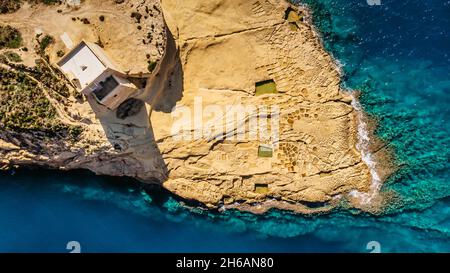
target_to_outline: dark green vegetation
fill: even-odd
[[[37,37],[38,45],[35,50],[43,57],[40,59],[36,59],[36,67],[28,67],[19,63],[21,59],[20,55],[13,51],[7,51],[0,55],[0,62],[11,68],[0,68],[0,130],[19,133],[25,132],[32,133],[38,138],[57,137],[57,139],[68,139],[76,140],[82,131],[82,127],[63,124],[58,117],[56,109],[51,103],[49,97],[60,103],[63,107],[71,93],[70,87],[65,78],[58,70],[51,67],[45,59],[44,52],[47,47],[54,41],[51,36],[47,35],[41,38]]]
[[[70,126],[68,129],[69,136],[70,138],[75,140],[79,138],[79,137],[83,131],[83,128],[80,126]]]
[[[18,63],[18,62],[22,62],[20,55],[15,52],[11,51],[7,51],[0,55],[1,62],[8,61]]]
[[[62,1],[60,0],[28,0],[28,2],[33,3],[42,3],[47,5],[62,4]]]
[[[135,19],[136,21],[136,23],[141,23],[142,14],[138,12],[132,12],[131,15],[131,17]]]
[[[0,120],[1,124],[8,129],[17,130],[41,130],[46,131],[55,129],[55,121],[56,112],[42,92],[35,82],[27,77],[24,73],[17,73],[0,68],[2,79],[0,83]]]
[[[0,49],[7,48],[19,48],[22,44],[22,37],[20,32],[16,29],[8,25],[4,26],[0,26]]]
[[[149,72],[153,72],[153,71],[156,67],[157,63],[156,61],[149,61],[148,64],[148,68]]]
[[[19,64],[22,60],[20,55],[16,52],[7,50],[0,55],[0,62],[10,67],[10,69],[0,68],[0,127],[15,132],[40,132],[46,135],[58,136],[72,138],[76,138],[82,129],[69,126],[62,124],[57,117],[55,108],[51,104],[42,88],[48,91],[48,95],[57,101],[64,104],[70,95],[70,90],[66,83],[65,78],[57,70],[52,68],[45,60],[45,49],[54,42],[54,38],[48,35],[42,36],[38,34],[37,39],[38,45],[35,50],[44,58],[36,60],[36,66],[32,68]],[[14,49],[22,47],[22,36],[18,30],[10,26],[0,26],[0,49],[9,48]],[[56,3],[55,1],[42,1],[47,4]]]
[[[44,60],[39,60],[39,61],[35,69],[29,71],[31,75],[35,78],[46,87],[50,91],[49,94],[56,99],[61,102],[65,102],[65,101],[70,95],[70,89],[66,85],[65,77],[61,73],[55,69],[51,68]]]
[[[45,50],[49,45],[54,43],[54,39],[53,37],[49,35],[45,35],[42,39],[38,39],[39,47],[39,52],[42,56],[45,52]]]
[[[21,2],[20,0],[1,0],[0,3],[0,13],[9,13],[17,11],[19,8],[20,10]]]
[[[62,4],[62,0],[1,0],[0,3],[0,13],[11,13],[16,11],[19,10],[23,2],[25,2],[25,1],[29,3],[34,4],[42,3],[47,5]]]
[[[59,57],[63,57],[65,54],[64,50],[58,50],[57,53],[58,58]]]
[[[1,77],[0,84],[0,127],[14,132],[38,132],[47,136],[54,136],[64,138],[75,139],[82,133],[82,128],[78,126],[69,126],[64,124],[59,121],[55,107],[50,102],[45,95],[44,91],[40,88],[39,84],[25,73],[8,70],[4,68],[0,68],[0,73]]]
[[[48,131],[59,130],[58,125],[55,121],[56,111],[47,99],[40,88],[38,87],[37,83],[27,77],[25,73],[9,71],[0,67],[1,78],[0,87],[0,124],[8,129],[15,130],[37,130]]]

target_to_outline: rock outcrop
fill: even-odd
[[[368,192],[371,178],[369,171],[356,148],[356,110],[350,105],[352,98],[340,90],[340,74],[330,55],[325,51],[307,19],[309,15],[307,10],[294,7],[283,1],[220,1],[186,1],[162,0],[162,6],[167,24],[174,36],[180,51],[184,83],[182,99],[176,104],[186,106],[194,112],[195,100],[201,100],[203,107],[215,105],[222,109],[225,117],[228,106],[239,104],[246,106],[267,106],[268,111],[274,107],[279,108],[279,133],[276,138],[260,136],[257,140],[238,140],[236,127],[248,125],[252,117],[259,116],[262,120],[264,113],[254,109],[233,120],[235,125],[215,133],[225,135],[226,139],[204,137],[195,141],[176,141],[162,124],[173,122],[168,115],[162,112],[153,111],[151,118],[159,148],[168,167],[169,177],[163,184],[168,189],[183,197],[199,200],[212,206],[222,202],[225,206],[238,207],[258,211],[273,207],[293,209],[299,211],[322,211],[334,207],[342,196],[353,190]],[[254,84],[272,80],[276,85],[277,93],[258,95]],[[258,153],[259,147],[265,143],[274,148],[272,157],[261,157]],[[290,11],[300,15],[293,21],[285,15]],[[272,135],[269,128],[267,135]]]
[[[303,7],[295,7],[284,1],[274,0],[206,0],[162,0],[161,5],[166,27],[164,54],[142,90],[135,98],[146,102],[146,107],[142,107],[125,117],[103,107],[88,97],[86,102],[72,101],[68,107],[78,114],[65,121],[79,124],[85,129],[76,143],[43,141],[39,154],[28,151],[21,141],[13,141],[5,136],[0,143],[1,163],[6,166],[33,164],[62,169],[87,168],[99,174],[134,177],[144,182],[157,183],[183,198],[199,201],[212,208],[235,208],[260,213],[272,208],[286,209],[302,213],[312,213],[328,211],[351,199],[350,192],[369,192],[371,183],[371,173],[357,149],[357,114],[351,103],[353,98],[340,87],[340,72],[332,58],[324,49],[311,24],[309,11]]]

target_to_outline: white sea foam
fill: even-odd
[[[351,92],[352,98],[352,105],[357,113],[357,120],[358,128],[357,137],[358,139],[356,147],[361,154],[362,160],[368,167],[370,171],[371,177],[371,183],[370,187],[369,192],[360,192],[356,190],[351,191],[350,195],[359,199],[362,204],[369,204],[378,194],[382,185],[381,180],[377,172],[376,164],[377,164],[373,154],[370,151],[369,147],[370,143],[370,139],[368,127],[362,109],[361,105],[357,98]]]
[[[356,147],[361,154],[362,160],[369,168],[371,176],[371,183],[369,192],[362,192],[354,190],[349,193],[352,196],[359,199],[361,204],[364,205],[369,204],[378,194],[382,185],[381,180],[377,172],[376,166],[376,162],[373,155],[369,149],[370,139],[368,126],[365,120],[363,111],[360,103],[353,93],[354,91],[347,87],[344,82],[342,87],[352,95],[352,105],[357,113],[358,134],[357,135],[358,141]],[[344,69],[345,63],[335,57],[331,51],[326,52],[330,55],[341,78],[345,75]],[[313,33],[319,38],[323,48],[325,48],[323,40],[323,37],[314,24],[312,24]],[[309,14],[313,14],[307,5],[299,4],[307,10]]]

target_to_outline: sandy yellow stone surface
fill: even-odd
[[[40,155],[26,150],[21,140],[6,132],[1,133],[0,151],[3,165],[18,165],[33,164],[62,169],[88,168],[98,174],[134,177],[146,183],[157,183],[183,198],[201,202],[211,208],[235,208],[261,213],[271,208],[281,208],[303,213],[326,212],[342,204],[352,191],[369,192],[372,177],[356,146],[358,113],[351,104],[353,98],[340,87],[340,72],[332,58],[324,49],[311,24],[309,12],[302,7],[294,7],[283,0],[162,0],[160,5],[163,16],[157,24],[167,24],[159,65],[147,80],[147,86],[135,97],[148,103],[136,115],[125,119],[117,119],[116,113],[98,105],[91,97],[82,102],[74,100],[60,110],[68,109],[65,122],[80,124],[84,130],[80,140],[75,143],[41,143]],[[66,31],[87,39],[96,39],[97,34],[105,35],[105,51],[133,71],[133,62],[140,71],[147,61],[140,58],[156,47],[140,44],[130,52],[133,43],[124,39],[128,34],[133,40],[137,32],[135,22],[121,14],[122,9],[131,12],[131,1],[125,1],[124,6],[115,10],[111,0],[102,12],[124,25],[109,29],[90,26],[81,26],[90,30],[83,32],[72,24],[70,17],[62,19],[70,27],[65,30],[59,26],[43,23],[35,18],[27,25],[10,14],[0,18],[30,31],[42,24],[46,26],[45,30],[56,36]],[[278,92],[256,96],[256,83],[272,80]],[[179,109],[188,110],[195,121],[181,130],[174,131],[175,125],[180,123]],[[258,133],[256,138],[250,137],[250,125],[255,120],[267,122],[267,129]],[[99,13],[93,12],[92,2],[87,0],[86,5],[72,13],[98,18]],[[284,18],[287,7],[291,7],[305,19],[293,22]],[[228,119],[235,105],[250,106],[247,110],[232,119]],[[204,131],[208,124],[224,124],[213,131]],[[272,152],[261,155],[261,147],[272,146]],[[214,118],[204,113],[206,109],[216,109]],[[194,116],[199,107],[204,111],[199,119]],[[237,138],[237,128],[244,128],[242,138]],[[273,110],[277,115],[265,114],[261,109]],[[56,44],[49,54],[54,54],[60,44]],[[193,138],[180,139],[180,133]],[[32,136],[22,135],[28,141],[32,141]],[[127,50],[119,53],[121,45]]]
[[[298,22],[296,29],[283,17],[289,5],[286,1],[256,1],[238,0],[228,1],[162,0],[162,6],[167,24],[173,35],[179,48],[183,77],[183,91],[181,100],[176,104],[194,108],[196,99],[201,98],[202,106],[219,105],[225,109],[227,105],[241,104],[272,107],[279,107],[279,142],[273,153],[273,157],[258,157],[258,150],[261,140],[218,140],[176,141],[164,127],[162,123],[173,122],[167,113],[153,110],[151,118],[156,138],[169,170],[168,180],[163,183],[165,187],[183,197],[199,200],[213,207],[219,203],[253,211],[263,211],[271,207],[286,208],[304,212],[327,210],[335,206],[341,198],[352,190],[367,192],[371,178],[367,166],[362,162],[360,153],[356,149],[356,112],[350,104],[351,98],[339,88],[340,76],[337,67],[328,53],[324,51],[319,39],[308,22]],[[279,93],[255,96],[255,83],[273,79]],[[268,191],[255,191],[256,184],[267,185]],[[235,123],[246,123],[252,113],[248,113]],[[223,130],[224,135],[233,135],[231,131]],[[307,11],[300,8],[299,12],[307,16]]]

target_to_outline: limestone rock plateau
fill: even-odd
[[[120,109],[120,114],[99,104],[91,97],[76,99],[73,94],[63,101],[46,96],[56,110],[56,120],[66,125],[79,126],[82,130],[75,141],[64,138],[36,137],[36,132],[28,130],[18,132],[12,128],[1,129],[0,138],[0,163],[6,167],[18,165],[37,165],[61,169],[88,169],[98,174],[133,177],[145,183],[156,183],[184,198],[198,201],[211,208],[233,208],[261,213],[273,207],[303,213],[314,213],[328,211],[352,199],[352,192],[368,193],[371,189],[372,176],[357,147],[358,112],[352,105],[353,97],[340,87],[340,71],[332,58],[324,49],[312,25],[310,13],[305,7],[294,6],[285,1],[273,0],[164,0],[160,1],[142,1],[106,2],[102,11],[96,11],[88,0],[75,10],[65,10],[60,14],[69,18],[93,15],[85,32],[76,31],[76,27],[61,29],[54,25],[44,26],[43,31],[53,32],[56,38],[64,32],[77,39],[96,39],[105,35],[103,49],[121,65],[140,89]],[[0,22],[14,26],[23,32],[29,33],[40,24],[38,15],[31,21],[14,22],[15,13],[0,15]],[[48,67],[57,74],[53,62],[57,61],[56,51],[62,44],[57,41],[46,50],[50,57]],[[135,14],[122,19],[124,26],[109,29],[106,21],[125,12]],[[145,24],[153,25],[162,42],[141,44],[153,29]],[[3,69],[33,76],[12,63],[4,63]],[[147,61],[145,52],[152,52],[150,58],[157,62],[151,73],[145,70]],[[126,33],[136,24],[147,29],[143,34],[133,29],[125,45]],[[40,91],[49,93],[52,89],[36,79]],[[105,22],[92,23],[102,13],[106,16]],[[55,12],[56,7],[38,7],[48,13]],[[22,7],[21,15],[36,7]],[[117,42],[127,48],[121,52]],[[77,94],[69,82],[67,88]],[[133,43],[140,44],[132,51]],[[33,67],[35,63],[29,62],[26,66]],[[26,43],[33,44],[31,37]],[[147,14],[149,7],[153,16]]]

